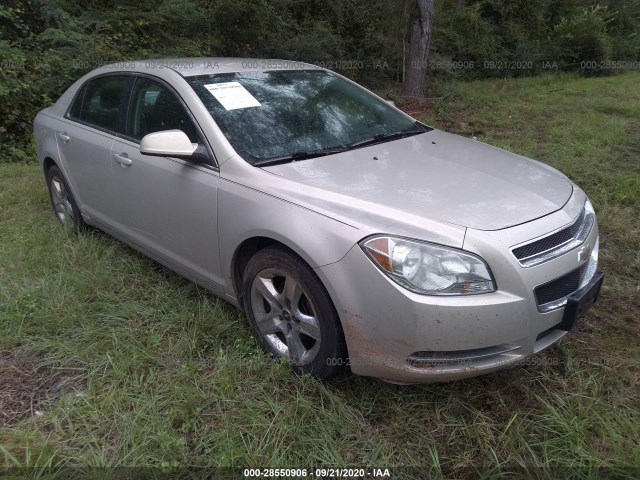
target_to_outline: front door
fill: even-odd
[[[125,133],[116,139],[112,148],[113,174],[119,201],[118,229],[132,241],[180,273],[186,274],[215,289],[221,288],[217,227],[217,189],[219,177],[217,170],[207,165],[192,163],[181,159],[142,155],[139,151],[139,140],[147,134],[162,130],[179,129],[186,133],[193,143],[203,143],[202,135],[186,107],[173,90],[165,84],[146,77],[138,77],[133,87],[126,117]]]

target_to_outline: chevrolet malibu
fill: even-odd
[[[295,372],[328,378],[347,366],[355,373],[399,383],[448,381],[502,369],[519,363],[561,339],[597,299],[603,276],[597,269],[599,235],[593,206],[580,188],[552,167],[482,143],[426,126],[342,75],[304,63],[273,60],[214,58],[131,61],[99,68],[76,81],[54,105],[39,112],[34,123],[35,144],[56,218],[65,226],[78,227],[88,224],[102,230],[244,310],[264,350],[289,359]]]

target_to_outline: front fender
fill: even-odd
[[[218,195],[218,226],[221,264],[228,294],[234,295],[233,282],[233,265],[234,255],[238,246],[248,239],[256,237],[264,237],[273,239],[285,245],[296,253],[314,268],[339,261],[363,235],[358,228],[338,221],[296,204],[226,179],[221,178]]]

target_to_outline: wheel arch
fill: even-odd
[[[337,337],[335,339],[338,354],[341,359],[346,359],[349,355],[349,350],[344,330],[344,326],[342,316],[340,315],[331,289],[326,286],[325,282],[318,272],[305,257],[296,251],[296,249],[277,239],[269,236],[252,236],[241,243],[236,250],[233,256],[232,274],[233,280],[233,287],[236,294],[237,302],[240,308],[246,311],[243,300],[243,293],[242,288],[244,272],[252,257],[257,253],[268,248],[278,248],[298,259],[300,263],[307,266],[311,275],[319,284],[320,289],[324,291],[319,293],[329,302],[325,305],[333,312]],[[251,315],[248,311],[246,315]]]
[[[257,235],[248,238],[241,242],[235,251],[232,257],[231,272],[231,277],[232,287],[239,305],[244,310],[242,294],[242,278],[246,267],[250,259],[259,251],[268,247],[279,247],[286,250],[300,258],[313,270],[313,268],[305,255],[300,253],[299,249],[271,236],[263,235]]]
[[[55,160],[51,157],[50,156],[46,156],[43,161],[43,170],[45,177],[45,179],[49,171],[53,166],[58,166],[59,169],[59,167]]]

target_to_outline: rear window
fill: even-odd
[[[117,131],[120,104],[130,76],[109,76],[98,78],[90,81],[82,87],[75,99],[69,112],[69,116],[100,128],[113,131]]]

